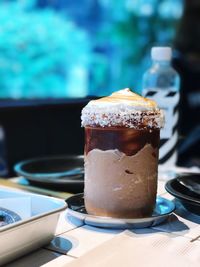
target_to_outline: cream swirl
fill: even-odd
[[[133,93],[130,89],[127,88],[122,90],[115,92],[109,96],[101,98],[97,100],[92,100],[83,108],[81,117],[82,121],[82,126],[91,126],[110,127],[114,126],[134,128],[136,129],[147,128],[159,128],[163,127],[164,122],[164,118],[163,113],[158,107],[155,101],[145,98],[137,94]]]
[[[143,97],[139,95],[134,93],[128,88],[115,92],[109,96],[101,98],[97,100],[93,100],[88,103],[88,107],[91,107],[100,109],[106,107],[116,108],[117,110],[116,111],[122,110],[124,106],[125,107],[130,108],[134,110],[138,110],[142,111],[147,110],[151,111],[156,109],[158,108],[156,102],[152,100]]]

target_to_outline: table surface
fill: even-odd
[[[51,245],[41,248],[6,265],[8,267],[18,267],[27,266],[31,267],[42,266],[48,267],[55,266],[62,266],[73,261],[98,246],[123,232],[123,230],[102,229],[86,225],[81,221],[79,221],[68,216],[66,209],[60,216],[55,235],[56,236]],[[200,247],[200,216],[195,215],[187,211],[182,207],[179,208],[162,224],[148,229],[149,233],[152,229],[152,235],[156,232],[165,232],[171,235],[181,236],[191,241],[198,242]],[[165,181],[160,180],[158,184],[158,195],[171,200],[174,198],[169,194],[167,193],[164,187]],[[135,229],[131,230],[127,230],[137,235],[140,235],[145,232],[145,229]],[[64,249],[55,249],[55,244],[60,243]]]

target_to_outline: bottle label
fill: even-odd
[[[164,111],[165,117],[165,123],[164,128],[161,129],[160,134],[160,138],[163,139],[169,139],[172,135],[172,123],[173,111],[172,107],[168,106],[168,107],[164,105],[159,105],[162,110]]]
[[[144,89],[143,94],[144,96],[153,100],[156,101],[160,109],[164,110],[165,120],[165,124],[163,129],[161,129],[161,134],[160,132],[161,139],[167,139],[171,138],[173,133],[173,129],[177,126],[178,122],[178,107],[179,99],[180,97],[179,92],[173,90],[173,89],[170,88],[166,90],[151,89],[145,90]]]
[[[160,109],[164,110],[165,120],[165,124],[163,129],[161,129],[160,136],[159,162],[159,164],[166,167],[167,166],[173,166],[176,164],[177,156],[177,151],[176,151],[178,139],[178,134],[177,127],[179,114],[178,109],[179,100],[180,96],[179,91],[174,91],[173,88],[169,88],[164,90],[155,88],[157,89],[151,88],[153,89],[147,89],[142,92],[144,96],[153,100],[156,101]]]

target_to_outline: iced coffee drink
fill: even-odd
[[[142,97],[132,92],[128,88],[114,93],[110,96],[96,100],[90,101],[86,107],[82,110],[82,124],[85,128],[85,185],[84,192],[85,206],[88,213],[93,215],[114,217],[117,218],[138,218],[150,216],[155,206],[157,187],[158,151],[159,143],[160,129],[163,125],[163,114],[154,101]]]

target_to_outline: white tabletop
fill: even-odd
[[[11,267],[20,267],[27,266],[31,267],[42,266],[48,267],[53,266],[64,266],[78,258],[107,241],[110,240],[120,234],[124,230],[114,230],[102,229],[84,225],[83,222],[76,220],[68,216],[65,210],[61,215],[58,223],[55,235],[58,237],[57,242],[63,242],[66,251],[59,251],[55,252],[52,246],[44,247],[21,258],[16,260],[13,262],[5,265]],[[151,235],[155,235],[155,233],[163,232],[172,237],[183,238],[194,242],[198,242],[200,249],[200,238],[198,238],[200,234],[200,216],[195,215],[186,211],[182,206],[180,209],[169,217],[166,222],[154,227],[146,229],[139,229],[127,230],[136,235],[144,235],[147,233]],[[173,197],[166,192],[164,187],[165,183],[164,181],[159,181],[158,188],[158,194],[168,199],[173,199]]]

